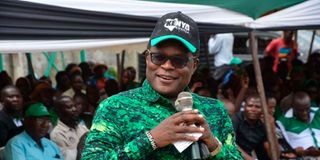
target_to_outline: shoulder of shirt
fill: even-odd
[[[8,116],[3,109],[2,111],[1,109],[0,114],[0,121],[4,122],[10,120],[9,114]]]
[[[122,101],[125,99],[132,99],[138,97],[140,92],[141,92],[142,88],[140,87],[126,91],[124,91],[110,97],[109,97],[101,102],[99,105],[100,108],[100,105],[105,105],[109,103],[112,103],[119,102],[119,100]]]
[[[8,145],[12,144],[10,145],[18,144],[20,145],[28,141],[28,137],[27,139],[26,134],[27,133],[23,132],[19,134],[10,139],[7,143],[7,145]]]
[[[239,112],[234,114],[232,118],[233,119],[237,119],[242,120],[245,118],[243,116],[244,112],[242,111]]]
[[[214,98],[201,96],[197,94],[193,93],[192,94],[193,98],[200,101],[206,101],[214,103],[218,103],[222,101],[219,100]]]
[[[70,128],[64,124],[64,123],[59,120],[58,120],[57,124],[53,129],[50,134],[50,138],[52,136],[57,136],[58,134],[62,134],[69,131]]]
[[[193,93],[193,95],[192,93],[193,99],[195,103],[200,102],[202,104],[209,105],[213,105],[217,108],[225,109],[224,108],[223,103],[219,100],[214,98],[206,97],[201,96]]]
[[[58,148],[57,144],[53,141],[45,137],[43,137],[42,140],[44,142],[47,144],[48,144],[54,147],[54,148]]]

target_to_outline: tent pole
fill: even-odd
[[[203,37],[203,41],[205,48],[204,46],[205,49],[204,54],[205,52],[206,64],[210,70],[209,52],[208,49],[208,41],[206,37],[204,35]]]
[[[0,72],[4,71],[3,70],[3,57],[1,52],[0,54]]]
[[[123,85],[122,80],[123,73],[124,69],[125,53],[127,51],[123,50],[121,54],[120,62],[119,66],[119,70],[118,74],[119,80],[118,78],[119,81],[120,87],[121,89]]]
[[[249,34],[250,40],[250,47],[252,54],[253,63],[256,76],[257,86],[259,94],[261,99],[262,105],[262,109],[264,117],[264,123],[266,128],[268,141],[269,142],[270,150],[271,155],[269,155],[272,160],[277,160],[278,158],[278,146],[276,146],[275,140],[275,134],[272,129],[271,123],[275,123],[274,122],[270,122],[268,110],[266,100],[264,88],[262,79],[261,70],[258,58],[258,53],[257,40],[254,35],[254,33],[252,30]]]
[[[313,32],[312,37],[309,49],[308,56],[310,56],[312,52],[314,40],[315,38],[316,30],[313,30]]]
[[[32,61],[32,57],[31,53],[25,53],[27,59],[28,73],[30,75],[34,78],[35,78],[34,69],[33,68]]]
[[[120,71],[121,73],[120,68],[121,68],[120,65],[121,64],[120,59],[120,55],[118,52],[116,55],[117,69],[117,79],[119,83],[119,84],[121,88],[121,80],[120,77],[121,79]]]

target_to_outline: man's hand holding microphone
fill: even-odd
[[[188,92],[183,92],[178,95],[177,101],[176,99],[175,103],[175,107],[178,112],[169,117],[164,120],[156,127],[149,132],[156,146],[154,149],[159,148],[165,147],[170,144],[174,144],[178,142],[186,141],[191,143],[194,142],[192,148],[192,152],[194,152],[194,147],[197,148],[195,145],[200,142],[204,144],[199,146],[196,152],[192,154],[192,159],[199,159],[206,158],[210,155],[202,155],[206,154],[216,155],[221,149],[221,144],[218,139],[213,136],[210,129],[209,125],[205,118],[201,115],[197,109],[193,110],[192,108],[193,104],[193,100],[191,94]],[[203,153],[207,151],[209,153]],[[201,157],[199,158],[193,158],[195,157]]]

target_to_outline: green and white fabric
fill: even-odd
[[[279,126],[285,138],[292,148],[302,147],[306,149],[310,147],[314,147],[319,148],[320,144],[320,112],[319,108],[311,107],[310,114],[310,119],[309,123],[305,123],[299,120],[295,117],[293,115],[293,109],[288,110],[285,114],[280,117],[276,122]]]

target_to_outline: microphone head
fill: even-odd
[[[175,102],[175,109],[178,111],[191,110],[193,106],[193,99],[191,93],[187,92],[180,92],[178,96],[176,101]]]

